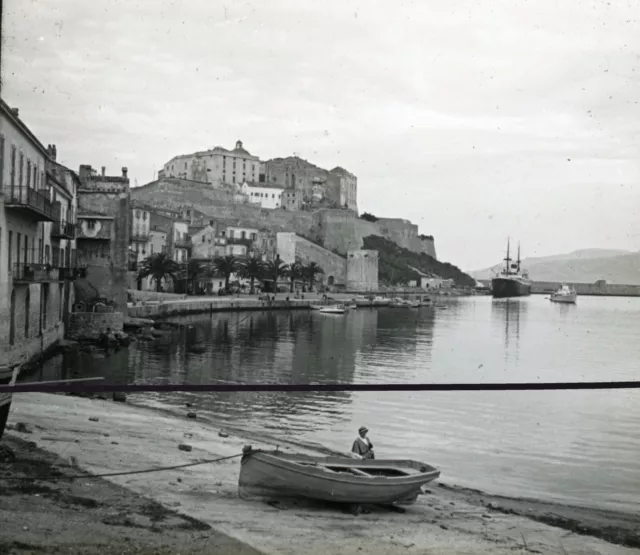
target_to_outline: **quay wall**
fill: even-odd
[[[165,292],[146,291],[131,289],[129,289],[128,292],[130,299],[136,302],[147,301],[168,301],[187,300],[187,294],[163,293]]]
[[[167,302],[160,304],[136,306],[129,306],[128,317],[133,318],[158,319],[178,315],[201,313],[230,311],[288,310],[301,309],[310,309],[311,305],[317,303],[317,300],[301,300],[293,299],[289,301],[284,300],[268,301],[260,301],[253,299],[236,299],[231,300],[227,299],[212,299],[199,301]]]
[[[97,340],[102,332],[106,331],[108,327],[114,332],[121,332],[123,329],[124,315],[120,312],[103,313],[97,312],[75,312],[70,314],[67,338],[74,340],[84,339]]]
[[[591,296],[617,296],[640,297],[640,285],[610,284],[602,284],[596,283],[592,284],[586,283],[577,283],[563,282],[574,287],[578,295]],[[532,294],[548,294],[556,290],[561,286],[561,282],[534,282],[532,288]]]

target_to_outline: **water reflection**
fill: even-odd
[[[524,298],[508,298],[506,299],[496,299],[492,300],[491,310],[492,318],[497,324],[504,326],[504,361],[506,366],[512,363],[516,365],[519,361],[520,343],[521,323],[525,324],[528,306],[528,299]]]
[[[501,301],[480,297],[446,302],[447,308],[358,310],[336,317],[303,312],[244,313],[194,316],[174,319],[180,326],[152,343],[141,342],[106,358],[86,353],[64,355],[48,365],[46,370],[74,377],[104,375],[112,382],[187,383],[235,382],[294,383],[356,382],[367,383],[509,382],[635,379],[640,353],[637,331],[640,327],[640,299],[583,298],[577,308],[557,306],[539,296]],[[304,443],[319,443],[335,449],[348,449],[357,427],[365,423],[374,431],[381,454],[430,460],[442,467],[447,480],[501,494],[539,496],[573,503],[639,509],[640,479],[637,462],[640,451],[640,404],[637,392],[555,392],[326,393],[180,394],[132,396],[134,402],[169,405],[182,415],[190,402],[201,418],[214,418]]]

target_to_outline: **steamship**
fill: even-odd
[[[518,244],[518,253],[516,262],[514,264],[510,256],[510,246],[508,240],[505,262],[505,266],[499,274],[492,279],[492,296],[495,298],[503,298],[529,296],[531,294],[532,282],[528,277],[528,273],[521,270],[520,247]]]

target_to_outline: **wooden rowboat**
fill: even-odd
[[[409,460],[366,460],[343,457],[316,457],[272,451],[253,450],[250,446],[245,446],[242,460],[239,481],[239,496],[243,499],[303,498],[352,504],[412,504],[417,498],[422,486],[438,478],[441,471],[425,463]]]

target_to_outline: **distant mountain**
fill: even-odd
[[[564,254],[545,257],[525,258],[522,264],[523,269],[527,270],[533,281],[576,282],[592,283],[602,278],[610,283],[640,285],[640,253],[622,250],[596,249],[586,249]],[[503,268],[503,262],[490,268],[468,273],[476,279],[489,279]]]

